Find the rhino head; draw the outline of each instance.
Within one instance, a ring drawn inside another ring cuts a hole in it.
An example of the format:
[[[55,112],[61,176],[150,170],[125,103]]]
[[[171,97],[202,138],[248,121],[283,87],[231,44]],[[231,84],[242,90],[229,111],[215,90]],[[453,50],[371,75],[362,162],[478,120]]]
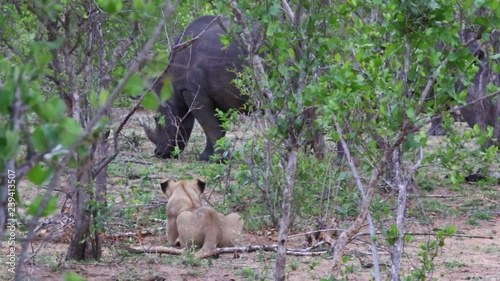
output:
[[[179,155],[173,154],[177,147],[179,152],[183,151],[188,141],[194,125],[194,118],[188,110],[183,108],[183,103],[177,103],[174,97],[160,106],[155,117],[155,127],[154,129],[144,123],[141,124],[148,139],[156,145],[154,153],[158,158],[169,158],[176,157]]]

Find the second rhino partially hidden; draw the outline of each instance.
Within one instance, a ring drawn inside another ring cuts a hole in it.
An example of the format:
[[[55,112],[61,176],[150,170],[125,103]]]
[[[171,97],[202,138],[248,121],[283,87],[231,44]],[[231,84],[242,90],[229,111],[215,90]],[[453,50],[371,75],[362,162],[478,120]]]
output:
[[[201,206],[200,196],[203,192],[205,188],[206,182],[200,179],[192,180],[181,180],[177,181],[170,179],[163,179],[160,184],[162,191],[169,199],[167,205],[167,216],[168,220],[167,229],[167,240],[170,245],[179,245],[185,248],[193,246],[201,249],[197,254],[198,257],[213,250],[218,247],[227,247],[234,246],[236,241],[241,235],[244,223],[239,214],[234,213],[224,216],[211,207],[207,206]]]

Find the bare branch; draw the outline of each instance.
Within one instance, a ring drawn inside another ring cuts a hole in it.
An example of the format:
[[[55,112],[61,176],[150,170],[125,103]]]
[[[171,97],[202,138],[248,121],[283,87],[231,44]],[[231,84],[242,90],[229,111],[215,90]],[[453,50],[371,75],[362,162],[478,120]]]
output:
[[[404,247],[404,218],[406,206],[407,198],[407,188],[408,182],[405,178],[403,174],[403,168],[401,165],[401,148],[398,146],[394,152],[392,159],[392,167],[394,171],[394,181],[396,186],[398,190],[398,198],[396,220],[397,238],[394,244],[392,254],[391,276],[391,280],[395,281],[399,281],[400,275],[401,260],[402,258]]]
[[[407,121],[405,121],[401,128],[398,136],[392,144],[385,151],[382,157],[375,167],[365,192],[362,193],[363,198],[360,209],[360,213],[354,222],[350,227],[340,234],[338,239],[332,247],[333,252],[332,271],[336,271],[340,265],[345,247],[352,237],[361,229],[368,214],[372,199],[374,195],[376,186],[380,177],[382,174],[387,163],[392,157],[395,150],[402,142],[406,140],[407,136],[411,131],[412,125]],[[359,175],[352,159],[350,156],[348,148],[341,128],[335,115],[333,117],[335,127],[340,137],[343,146],[345,150],[346,156],[349,155],[350,160],[348,160],[352,170],[355,175],[358,188],[363,188]]]
[[[275,243],[274,245],[251,245],[244,247],[233,247],[217,248],[213,251],[208,252],[197,256],[199,258],[207,258],[215,255],[222,254],[226,254],[247,253],[259,251],[276,252],[278,247]],[[180,249],[176,248],[160,246],[145,246],[141,247],[125,247],[125,249],[131,253],[149,253],[164,254],[180,255],[188,253],[184,249]],[[304,251],[304,249],[287,249],[286,252],[287,255],[300,256],[319,256],[327,253],[325,251],[318,251],[314,252],[310,251]]]
[[[405,35],[405,43],[404,64],[403,75],[402,79],[403,83],[403,97],[408,97],[409,95],[409,87],[408,74],[410,69],[411,57],[411,41],[409,37]]]
[[[294,13],[288,3],[287,0],[282,0],[283,9],[290,20],[290,21],[294,21],[295,17]]]
[[[367,219],[369,226],[369,230],[371,239],[371,251],[373,263],[374,271],[374,276],[376,281],[381,281],[380,268],[379,254],[377,248],[376,231],[371,213],[370,211],[367,215]]]
[[[338,231],[345,231],[345,229],[337,228],[328,228],[326,229],[320,229],[306,232],[302,233],[299,233],[291,235],[288,236],[288,239],[297,237],[301,237],[307,235],[315,234],[321,232]]]
[[[422,92],[419,102],[416,107],[415,110],[415,114],[418,115],[422,109],[423,106],[425,101],[435,82],[442,68],[447,64],[449,58],[445,58],[440,64],[436,70],[431,76],[427,82],[426,86]]]
[[[277,250],[276,264],[274,276],[274,280],[285,280],[285,276],[286,254],[288,254],[287,245],[288,228],[290,220],[291,208],[291,204],[295,182],[297,166],[297,152],[298,148],[296,138],[291,136],[294,133],[289,132],[287,160],[287,163],[285,175],[285,186],[283,192],[280,226],[279,231],[279,236]],[[293,128],[293,125],[289,126]]]
[[[16,161],[15,157],[12,157],[6,161],[5,169],[2,175],[0,176],[2,185],[0,195],[0,237],[2,237],[5,230],[5,224],[11,220],[16,220],[12,217],[9,217],[9,213],[7,211],[7,201],[9,192],[15,192],[15,186],[12,185],[8,179],[13,179],[7,176],[14,175],[16,178],[14,182],[19,183],[20,179],[18,175],[16,175],[15,162]],[[12,132],[17,134],[20,130],[21,126],[23,110],[23,104],[21,96],[21,89],[20,85],[17,85],[14,95],[14,102],[12,106],[10,120],[11,125],[12,123]]]

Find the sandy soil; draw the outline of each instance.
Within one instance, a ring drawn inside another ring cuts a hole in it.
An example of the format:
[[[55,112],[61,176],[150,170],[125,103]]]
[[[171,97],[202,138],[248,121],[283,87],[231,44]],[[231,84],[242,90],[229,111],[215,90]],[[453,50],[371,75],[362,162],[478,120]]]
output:
[[[117,242],[107,241],[101,262],[64,262],[64,255],[68,245],[66,241],[45,243],[36,254],[33,262],[26,266],[26,280],[61,280],[66,272],[75,272],[89,280],[224,280],[271,280],[274,269],[274,253],[264,252],[247,253],[238,255],[225,254],[216,259],[194,261],[187,256],[176,256],[152,254],[128,254],[121,250],[117,250],[122,244],[137,245],[138,241],[134,238],[125,238]],[[471,237],[451,237],[446,239],[444,248],[438,252],[434,262],[436,267],[431,276],[426,279],[447,280],[500,280],[500,203],[484,197],[476,185],[469,185],[463,194],[452,192],[447,188],[441,188],[425,194],[442,195],[434,199],[442,204],[448,210],[463,210],[462,206],[472,197],[476,197],[489,206],[493,206],[493,217],[489,220],[478,220],[474,226],[468,220],[474,210],[447,215],[441,213],[429,212],[426,216],[434,218],[431,225],[422,224],[415,216],[407,216],[407,232],[416,234],[429,233],[446,225],[453,225],[457,227],[457,234]],[[331,265],[330,258],[326,255],[319,257],[303,257],[289,256],[287,264],[288,280],[294,281],[317,280],[329,280]],[[370,252],[366,239],[352,241],[346,252],[349,260],[343,268],[346,276],[351,280],[370,280],[372,269],[363,266],[371,261]],[[419,254],[421,244],[434,239],[424,235],[414,235],[414,239],[406,245],[403,266],[403,274],[408,275],[413,270],[421,266]],[[266,229],[254,233],[246,232],[241,240],[241,245],[254,245],[275,244],[277,237],[277,229]],[[124,181],[119,178],[111,178],[112,186],[109,193],[116,196],[115,205],[122,200],[121,194],[126,198],[131,191],[126,188],[134,181]],[[129,128],[129,132],[134,131],[143,138],[142,146],[135,151],[144,154],[144,160],[165,165],[162,161],[149,156],[153,146],[144,139],[144,135],[137,128],[137,118]],[[199,143],[189,145],[186,153],[198,153],[203,147],[203,134],[198,126],[193,135],[192,139],[198,139]],[[165,236],[161,233],[144,239],[143,244],[163,245]],[[289,246],[296,248],[303,247],[304,237],[300,236],[290,240]],[[235,138],[244,139],[250,137],[243,129],[231,135]],[[387,250],[381,250],[380,260],[384,263],[391,260]],[[157,191],[153,191],[157,202],[165,201]],[[11,280],[12,276],[8,274],[0,274],[0,280]],[[185,165],[182,159],[176,163],[174,159],[167,165]],[[416,205],[417,198],[413,197],[408,204],[409,208]],[[491,192],[500,192],[500,185],[490,187]],[[7,254],[7,249],[3,242],[1,249],[2,255]],[[33,242],[33,249],[37,249],[41,242]],[[0,272],[6,270],[6,265],[0,265]],[[156,174],[152,165],[147,168]],[[26,198],[30,198],[34,194],[25,194]],[[124,153],[128,157],[135,153]],[[383,280],[387,277],[384,271]]]

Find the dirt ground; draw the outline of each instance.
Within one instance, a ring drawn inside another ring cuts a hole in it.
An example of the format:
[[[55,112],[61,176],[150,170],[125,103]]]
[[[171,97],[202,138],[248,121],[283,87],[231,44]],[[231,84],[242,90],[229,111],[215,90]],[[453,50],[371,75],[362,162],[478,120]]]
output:
[[[46,264],[43,260],[36,264],[28,265],[26,280],[62,280],[63,274],[67,271],[76,272],[90,281],[117,280],[258,280],[271,280],[275,261],[272,253],[265,252],[241,254],[236,257],[230,254],[220,255],[219,258],[208,261],[203,261],[198,265],[189,264],[185,257],[151,254],[124,257],[112,256],[107,249],[104,261],[84,263],[68,262],[61,261],[66,250],[67,244],[49,244],[37,254],[41,257],[52,257],[61,264],[50,263]],[[500,215],[493,220],[485,222],[475,226],[471,226],[464,223],[465,218],[456,218],[452,220],[436,220],[435,225],[455,225],[458,229],[458,234],[483,236],[486,238],[469,238],[455,237],[446,239],[446,244],[443,250],[439,252],[435,261],[436,269],[432,277],[438,280],[500,280],[500,239],[498,235],[500,231]],[[327,257],[300,257],[288,256],[288,280],[293,281],[316,280],[328,280],[331,268],[331,262]],[[425,242],[426,237],[419,237],[406,246],[405,269],[407,273],[411,268],[410,264],[418,265],[417,251],[420,243]],[[371,268],[362,268],[361,262],[355,257],[347,263],[353,267],[352,272],[348,273],[349,280],[370,280],[371,274]],[[243,244],[260,245],[274,243],[273,237],[248,233],[243,236]],[[370,249],[365,245],[350,245],[347,253],[354,251],[368,253]],[[425,232],[429,230],[418,226],[410,228],[409,232]],[[302,241],[292,240],[290,247],[299,247]],[[389,261],[389,254],[381,255],[381,261]],[[361,259],[371,260],[370,256],[365,254]],[[34,243],[35,249],[38,243]]]
[[[473,184],[468,184],[460,191],[452,191],[446,187],[439,187],[429,192],[420,192],[418,196],[411,196],[408,205],[409,211],[423,200],[430,200],[437,206],[424,215],[431,219],[431,224],[424,224],[417,216],[409,215],[406,219],[407,233],[413,234],[413,240],[406,244],[402,273],[407,276],[413,270],[422,266],[419,254],[421,244],[436,239],[424,233],[432,233],[446,225],[457,226],[457,236],[446,238],[444,247],[437,254],[434,261],[435,270],[424,280],[500,280],[500,218],[499,185],[491,185],[486,188]],[[116,240],[106,240],[102,260],[98,262],[68,262],[63,260],[68,244],[63,238],[56,242],[45,243],[39,248],[41,241],[35,241],[31,249],[38,249],[32,262],[26,265],[25,280],[62,280],[65,272],[74,272],[89,280],[230,280],[271,280],[274,270],[275,254],[270,252],[257,252],[238,254],[222,254],[218,258],[199,261],[188,255],[178,256],[163,254],[129,254],[119,247],[124,244],[139,245],[135,236]],[[331,278],[331,258],[327,254],[322,256],[309,257],[287,256],[287,280],[295,281],[316,280],[343,280]],[[365,237],[351,241],[345,254],[349,258],[343,267],[345,280],[370,280],[372,275],[370,249]],[[141,147],[131,152],[123,153],[122,157],[130,157],[137,152],[142,153],[142,161],[154,163],[146,168],[148,174],[157,175],[154,165],[167,165],[166,169],[178,168],[179,173],[195,175],[200,172],[179,166],[197,165],[195,160],[159,160],[151,156],[152,146],[144,139],[144,135],[137,127],[138,120],[134,118],[134,123],[127,128],[129,133],[134,131],[142,137]],[[240,246],[251,245],[264,245],[276,243],[277,229],[264,229],[260,231],[246,232],[241,239]],[[114,204],[137,204],[137,202],[127,202],[132,191],[123,191],[132,181],[123,181],[119,176],[110,178],[110,196],[115,196]],[[196,155],[203,147],[203,135],[198,127],[192,138],[195,144],[186,149]],[[146,245],[164,245],[165,237],[161,231],[144,239],[142,243]],[[300,235],[290,239],[289,248],[304,248],[304,236]],[[492,215],[485,219],[471,220],[475,211],[487,208]],[[166,201],[158,190],[151,190],[153,201],[163,205]],[[389,251],[381,249],[380,258],[382,264],[388,264],[390,260]],[[12,280],[12,275],[0,273],[0,280]],[[233,137],[244,138],[246,132],[239,130]],[[35,192],[28,194],[24,194],[22,198],[32,198]],[[1,246],[2,255],[7,253],[6,245]],[[6,270],[6,265],[0,265],[0,272]],[[386,277],[386,267],[382,267],[384,280]],[[296,231],[290,234],[300,234],[304,231]],[[485,194],[496,194],[493,198]],[[135,179],[135,183],[139,184],[140,179]],[[60,198],[61,205],[65,198]],[[470,204],[471,200],[478,204]]]

